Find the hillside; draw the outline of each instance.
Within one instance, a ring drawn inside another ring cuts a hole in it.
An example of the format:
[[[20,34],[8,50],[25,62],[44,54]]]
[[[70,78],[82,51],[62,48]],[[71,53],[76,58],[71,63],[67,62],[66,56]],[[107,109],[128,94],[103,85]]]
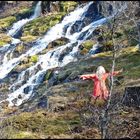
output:
[[[1,131],[0,135],[2,139],[24,139],[28,138],[33,139],[45,139],[52,138],[57,139],[61,138],[82,139],[103,139],[102,133],[106,127],[102,126],[105,118],[102,118],[105,110],[110,102],[107,120],[107,138],[130,138],[135,139],[140,138],[140,129],[139,90],[135,101],[133,101],[134,105],[132,105],[132,101],[128,99],[128,104],[123,104],[126,99],[126,89],[129,88],[139,87],[140,77],[140,71],[139,30],[135,23],[139,23],[138,7],[137,1],[131,5],[131,2],[117,2],[119,3],[89,1],[59,1],[53,2],[41,1],[37,2],[33,1],[6,1],[3,4],[0,0],[1,9],[0,16],[0,106],[1,110],[0,115],[0,127]],[[105,101],[102,99],[93,100],[92,95],[95,85],[92,80],[83,80],[79,77],[83,74],[89,74],[96,73],[98,66],[104,66],[107,72],[111,72],[113,63],[115,72],[122,69],[122,72],[113,77],[113,87],[111,87],[111,79],[107,77],[106,84],[109,91],[112,88],[111,98]],[[117,9],[119,12],[115,15]],[[110,13],[114,14],[112,17]]]

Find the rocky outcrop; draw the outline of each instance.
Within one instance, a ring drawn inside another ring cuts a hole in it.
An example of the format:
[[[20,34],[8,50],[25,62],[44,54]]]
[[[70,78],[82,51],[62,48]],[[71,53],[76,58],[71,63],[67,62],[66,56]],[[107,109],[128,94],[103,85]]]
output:
[[[100,3],[101,2],[94,2],[94,3],[90,5],[87,11],[87,12],[84,13],[85,19],[84,17],[84,22],[79,20],[80,21],[76,21],[76,22],[72,27],[70,32],[71,34],[77,32],[81,31],[85,26],[101,18],[102,17],[103,17],[101,13],[101,8],[97,8],[101,6]]]
[[[76,8],[77,2],[73,1],[66,1],[68,2],[62,1],[43,1],[42,4],[42,14],[44,14],[56,12],[68,12],[74,10],[75,6]]]

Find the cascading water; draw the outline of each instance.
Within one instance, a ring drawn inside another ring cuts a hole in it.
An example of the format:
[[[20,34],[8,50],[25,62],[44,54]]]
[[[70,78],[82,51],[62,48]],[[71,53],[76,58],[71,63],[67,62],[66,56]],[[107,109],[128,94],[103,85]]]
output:
[[[53,41],[62,37],[66,37],[71,41],[67,44],[59,47],[49,51],[45,54],[43,55],[39,55],[39,57],[38,62],[34,65],[28,68],[24,71],[22,71],[17,80],[13,85],[11,85],[10,89],[12,92],[7,99],[8,103],[9,101],[9,106],[18,106],[29,99],[34,95],[34,90],[42,81],[46,71],[49,69],[57,67],[61,67],[69,63],[70,62],[78,60],[75,57],[78,50],[79,45],[89,37],[96,28],[106,22],[107,18],[103,18],[94,22],[93,22],[85,27],[79,32],[74,33],[70,35],[70,29],[75,22],[79,20],[84,20],[84,14],[87,10],[90,5],[94,3],[93,2],[89,2],[88,4],[83,7],[79,7],[64,18],[61,23],[57,24],[48,31],[45,36],[41,39],[36,41],[36,45],[35,45],[28,51],[17,58],[15,58],[7,62],[7,65],[2,65],[4,66],[0,67],[2,74],[0,74],[0,79],[2,79],[7,76],[7,75],[15,66],[19,64],[22,59],[26,56],[31,56],[37,54],[46,48],[49,43]],[[60,57],[62,56],[65,49],[70,49],[69,53],[64,54],[63,58],[62,58],[60,62]],[[27,79],[23,79],[28,71],[29,75]],[[65,32],[65,27],[66,27],[69,26],[66,31]],[[72,45],[76,43],[78,45]]]
[[[13,38],[14,35],[19,32],[22,27],[27,23],[32,20],[38,17],[39,15],[40,17],[41,11],[41,1],[39,1],[36,6],[34,12],[34,14],[28,19],[29,18],[23,19],[13,24],[12,28],[9,30],[7,34],[12,37],[12,42],[13,43],[4,45],[0,51],[2,52],[0,53],[4,53],[5,51],[5,54],[3,58],[2,65],[0,65],[0,71],[4,74],[0,75],[0,79],[2,79],[17,65],[20,59],[20,58],[13,59],[8,61],[8,54],[12,53],[12,50],[13,52],[17,44],[21,42],[19,39]]]
[[[14,38],[14,35],[18,34],[18,33],[23,26],[30,21],[38,17],[39,15],[40,17],[41,11],[41,1],[39,1],[36,6],[34,12],[34,14],[28,19],[29,18],[23,19],[22,20],[15,22],[17,23],[14,23],[12,27],[7,33],[7,35],[11,36],[12,38],[12,42],[9,44],[7,44],[0,48],[0,53],[5,53],[11,48],[17,47],[15,46],[22,41],[18,40],[20,39]],[[6,53],[5,55],[7,55]]]
[[[36,6],[33,16],[32,16],[29,18],[23,19],[15,23],[14,23],[13,27],[9,30],[7,34],[13,37],[13,36],[18,33],[16,32],[20,32],[19,31],[25,24],[34,19],[38,17],[39,15],[40,17],[41,11],[41,1],[39,1]]]

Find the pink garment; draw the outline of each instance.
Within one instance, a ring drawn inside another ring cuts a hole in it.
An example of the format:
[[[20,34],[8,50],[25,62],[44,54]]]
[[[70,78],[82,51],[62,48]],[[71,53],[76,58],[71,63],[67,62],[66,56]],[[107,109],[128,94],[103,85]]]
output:
[[[90,79],[94,81],[93,96],[95,99],[98,98],[103,99],[107,99],[109,94],[109,92],[105,84],[105,82],[108,76],[111,76],[111,73],[105,73],[105,75],[104,73],[101,79],[102,80],[99,80],[96,74],[93,74],[83,75],[80,77],[84,79],[82,80]],[[113,76],[117,75],[119,72],[120,71],[115,71],[117,72],[113,72]]]

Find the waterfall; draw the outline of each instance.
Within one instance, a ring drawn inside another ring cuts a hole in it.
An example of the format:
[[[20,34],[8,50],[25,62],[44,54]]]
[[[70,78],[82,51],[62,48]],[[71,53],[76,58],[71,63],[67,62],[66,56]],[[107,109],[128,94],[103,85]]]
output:
[[[72,26],[76,21],[80,20],[84,22],[84,19],[85,13],[93,2],[88,2],[84,7],[80,7],[76,8],[73,12],[64,17],[62,21],[54,26],[45,34],[43,38],[36,40],[35,45],[29,50],[25,53],[21,55],[17,58],[12,58],[14,59],[7,61],[9,60],[5,59],[6,63],[2,63],[4,64],[0,66],[0,79],[2,79],[6,77],[12,70],[16,66],[17,66],[24,57],[31,56],[37,54],[46,48],[47,48],[48,44],[53,41],[62,37],[66,37],[71,41],[65,45],[59,47],[49,51],[45,54],[39,56],[38,62],[20,73],[17,80],[10,86],[9,90],[11,90],[11,92],[6,100],[9,102],[9,106],[18,106],[27,101],[34,95],[34,89],[41,83],[46,72],[49,69],[57,67],[62,67],[69,63],[70,62],[77,61],[77,57],[78,49],[79,45],[89,37],[97,27],[102,25],[103,24],[112,17],[104,18],[92,22],[88,25],[84,27],[81,31],[77,32],[71,34],[70,31]],[[66,49],[70,50],[65,54],[64,53]],[[30,75],[26,78],[24,78],[27,73]],[[67,30],[64,29],[68,26]],[[73,44],[77,44],[78,45],[73,45]],[[35,15],[31,18],[32,19]]]
[[[2,74],[0,74],[0,79],[2,79],[7,76],[7,75],[14,67],[20,63],[20,59],[21,60],[26,56],[31,56],[36,54],[40,52],[44,49],[45,49],[48,44],[54,40],[55,40],[63,36],[63,29],[64,29],[66,25],[73,24],[74,21],[75,23],[75,20],[79,20],[82,16],[80,15],[84,14],[84,13],[92,3],[91,1],[89,4],[88,4],[84,7],[78,8],[67,16],[65,17],[61,23],[57,24],[48,31],[44,37],[40,40],[37,40],[36,45],[33,46],[29,51],[24,54],[23,54],[17,58],[13,58],[13,59],[8,61],[6,64],[4,62],[0,67],[0,72],[1,70]],[[76,18],[73,18],[74,17]]]
[[[31,18],[32,20],[40,16],[41,14],[41,2],[43,1],[39,1],[36,6],[34,13],[33,17],[32,15]]]
[[[48,69],[54,68],[59,66],[60,67],[64,66],[70,62],[75,61],[76,61],[75,55],[73,55],[77,52],[78,48],[78,46],[85,40],[78,40],[79,36],[83,33],[83,30],[88,32],[90,28],[96,25],[97,26],[105,21],[105,19],[101,20],[98,21],[87,26],[81,31],[78,33],[71,34],[67,34],[67,38],[70,39],[70,43],[67,44],[59,47],[53,50],[49,51],[45,54],[44,55],[40,55],[39,58],[38,62],[33,66],[25,70],[24,75],[28,71],[30,74],[25,84],[23,84],[20,88],[16,89],[13,93],[10,94],[7,100],[9,101],[9,106],[13,106],[14,105],[18,106],[32,97],[34,93],[33,94],[33,89],[40,84],[45,73]],[[25,55],[24,53],[23,57],[28,56],[34,55],[45,49],[48,44],[54,40],[60,38],[61,36],[62,38],[65,33],[63,32],[65,27],[66,27],[68,24],[70,28],[77,20],[84,20],[84,14],[88,9],[88,7],[93,3],[91,2],[86,5],[86,6],[79,8],[72,12],[67,16],[65,17],[61,23],[57,24],[48,31],[44,37],[41,40],[37,40],[36,45],[32,47]],[[72,50],[68,55],[64,56],[63,60],[60,63],[59,59],[61,55],[66,48],[73,48],[70,50]],[[39,66],[42,68],[38,70],[36,74],[32,73],[32,70],[34,70]],[[73,44],[73,43],[78,42],[78,45],[74,47]],[[16,82],[15,84],[13,84],[11,88],[14,89],[15,85],[16,87]],[[86,39],[91,33],[90,33],[84,38]],[[13,103],[13,99],[14,101],[16,98],[16,103]],[[23,74],[24,73],[21,73],[22,75],[18,77],[23,77]],[[29,89],[26,92],[25,94],[25,89]],[[17,85],[19,82],[19,80],[17,80]],[[22,56],[21,54],[20,58]]]
[[[29,18],[23,19],[13,24],[13,27],[9,30],[7,34],[13,37],[16,33],[17,35],[17,31],[18,33],[19,31],[25,24],[34,19],[38,17],[39,15],[40,17],[41,11],[41,2],[40,0],[37,4],[35,9],[34,12],[33,16],[32,16],[28,19]]]
[[[13,50],[16,45],[21,42],[19,39],[13,38],[14,35],[18,33],[23,26],[28,22],[38,17],[39,15],[40,17],[41,11],[41,1],[39,1],[36,6],[34,12],[33,16],[32,16],[28,19],[29,18],[23,19],[13,24],[12,28],[9,30],[7,34],[11,36],[12,37],[12,41],[11,45],[9,44],[4,45],[0,50],[2,53],[5,52],[6,52],[3,58],[2,65],[0,65],[0,70],[3,74],[0,75],[0,79],[2,79],[19,63],[20,58],[22,58],[22,56],[24,57],[24,55],[23,55],[20,57],[15,59],[9,60],[8,62],[8,57],[7,59],[8,54],[12,53]]]

